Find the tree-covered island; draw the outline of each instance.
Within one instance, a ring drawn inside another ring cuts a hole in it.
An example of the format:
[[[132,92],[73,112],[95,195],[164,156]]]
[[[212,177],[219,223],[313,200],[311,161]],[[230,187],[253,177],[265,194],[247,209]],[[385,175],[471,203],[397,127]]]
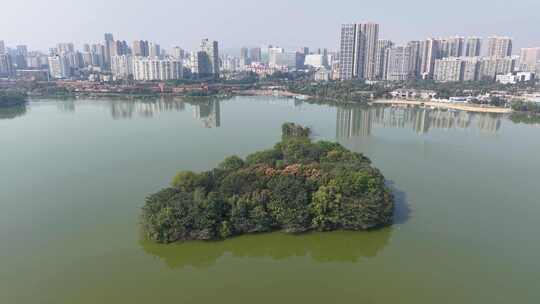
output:
[[[324,141],[311,142],[309,129],[287,122],[283,127],[282,141],[276,144],[274,148],[249,155],[245,160],[235,156],[228,157],[216,168],[210,171],[199,173],[184,171],[178,173],[171,182],[171,186],[147,197],[141,216],[143,230],[150,239],[162,243],[169,243],[182,240],[218,240],[237,235],[281,230],[290,233],[299,233],[315,230],[321,231],[344,230],[367,230],[382,227],[391,224],[394,210],[393,196],[385,184],[385,180],[380,171],[372,166],[369,159],[358,153],[350,152],[339,144]]]

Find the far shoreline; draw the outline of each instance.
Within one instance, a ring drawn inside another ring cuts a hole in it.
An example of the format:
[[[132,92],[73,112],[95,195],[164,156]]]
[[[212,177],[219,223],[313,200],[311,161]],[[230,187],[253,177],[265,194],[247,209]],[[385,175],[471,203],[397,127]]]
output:
[[[182,94],[166,93],[144,94],[133,94],[113,92],[74,92],[70,94],[43,94],[29,95],[29,99],[47,99],[92,98],[123,98],[129,100],[147,100],[162,97],[184,98],[194,100],[208,98],[228,98],[237,96],[254,97],[275,97],[292,98],[305,101],[321,101],[330,104],[347,104],[372,105],[399,105],[425,107],[430,107],[436,109],[446,109],[482,113],[509,114],[515,112],[510,108],[483,106],[477,106],[464,103],[455,103],[447,101],[419,100],[413,100],[389,98],[390,99],[378,99],[361,103],[357,102],[349,102],[338,100],[326,99],[322,99],[311,96],[281,90],[261,89],[253,89],[249,90],[240,90],[231,92],[228,94],[212,94],[205,96],[191,96]]]

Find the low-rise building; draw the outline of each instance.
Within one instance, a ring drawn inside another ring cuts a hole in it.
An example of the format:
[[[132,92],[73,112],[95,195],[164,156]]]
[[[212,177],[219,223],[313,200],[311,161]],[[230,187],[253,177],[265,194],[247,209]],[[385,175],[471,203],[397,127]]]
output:
[[[314,75],[314,80],[317,81],[329,81],[330,79],[331,71],[328,70],[324,68],[317,70]]]
[[[430,100],[436,98],[437,94],[437,92],[429,90],[404,89],[398,89],[396,90],[395,90],[390,93],[392,97],[396,98],[407,99],[417,99]]]
[[[502,75],[497,75],[496,77],[496,81],[502,84],[515,84],[521,82],[526,82],[530,81],[535,80],[535,74],[531,72],[520,72],[516,73],[510,73]]]

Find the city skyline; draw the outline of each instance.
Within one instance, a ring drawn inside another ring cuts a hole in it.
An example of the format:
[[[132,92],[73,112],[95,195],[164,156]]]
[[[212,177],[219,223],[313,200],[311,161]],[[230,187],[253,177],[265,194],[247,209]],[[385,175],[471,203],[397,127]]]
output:
[[[3,31],[1,39],[11,46],[23,44],[32,49],[46,50],[50,46],[62,41],[74,42],[80,48],[84,43],[101,41],[103,32],[109,32],[128,41],[143,39],[155,41],[168,48],[179,45],[188,49],[194,49],[200,44],[200,37],[214,37],[222,43],[222,50],[237,49],[243,46],[264,46],[268,44],[276,44],[291,50],[304,45],[334,49],[339,48],[335,33],[343,23],[361,23],[371,21],[384,25],[379,34],[379,39],[390,39],[398,44],[403,44],[409,41],[441,36],[477,36],[485,38],[496,34],[513,37],[516,49],[540,45],[535,30],[535,12],[540,11],[540,2],[527,0],[516,3],[500,1],[484,1],[471,3],[460,0],[443,11],[431,7],[432,14],[425,13],[430,2],[422,0],[416,0],[388,5],[375,5],[368,2],[340,1],[322,9],[305,0],[292,3],[282,0],[275,0],[268,9],[262,9],[255,2],[236,0],[219,3],[200,1],[196,3],[183,1],[163,1],[157,10],[148,9],[145,1],[94,1],[90,3],[75,3],[65,0],[55,0],[45,3],[35,0],[4,3],[5,11],[16,11],[24,14],[6,14],[0,22]],[[141,11],[153,22],[132,22],[141,18]],[[28,20],[39,20],[40,26],[29,24]],[[205,18],[206,22],[201,22],[201,16]],[[280,22],[267,22],[273,19]]]

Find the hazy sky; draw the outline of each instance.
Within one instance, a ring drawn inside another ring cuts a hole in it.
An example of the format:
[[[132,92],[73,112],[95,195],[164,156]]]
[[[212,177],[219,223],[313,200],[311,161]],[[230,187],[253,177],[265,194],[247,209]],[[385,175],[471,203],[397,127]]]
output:
[[[409,40],[418,40],[431,36],[458,35],[477,35],[481,37],[496,34],[514,37],[516,48],[530,46],[540,46],[540,0],[455,0],[451,1],[417,0],[390,1],[386,0],[332,0],[328,1],[306,0],[222,0],[155,0],[3,0],[0,22],[0,40],[5,40],[7,45],[26,44],[31,47],[45,50],[59,42],[74,42],[79,47],[86,42],[97,42],[103,40],[103,32],[112,32],[117,39],[126,40],[143,39],[158,42],[166,48],[177,45],[190,49],[197,46],[201,38],[206,37],[219,41],[224,49],[271,44],[292,48],[301,46],[337,48],[340,23],[371,21],[381,23],[381,37],[391,39],[399,43]]]

